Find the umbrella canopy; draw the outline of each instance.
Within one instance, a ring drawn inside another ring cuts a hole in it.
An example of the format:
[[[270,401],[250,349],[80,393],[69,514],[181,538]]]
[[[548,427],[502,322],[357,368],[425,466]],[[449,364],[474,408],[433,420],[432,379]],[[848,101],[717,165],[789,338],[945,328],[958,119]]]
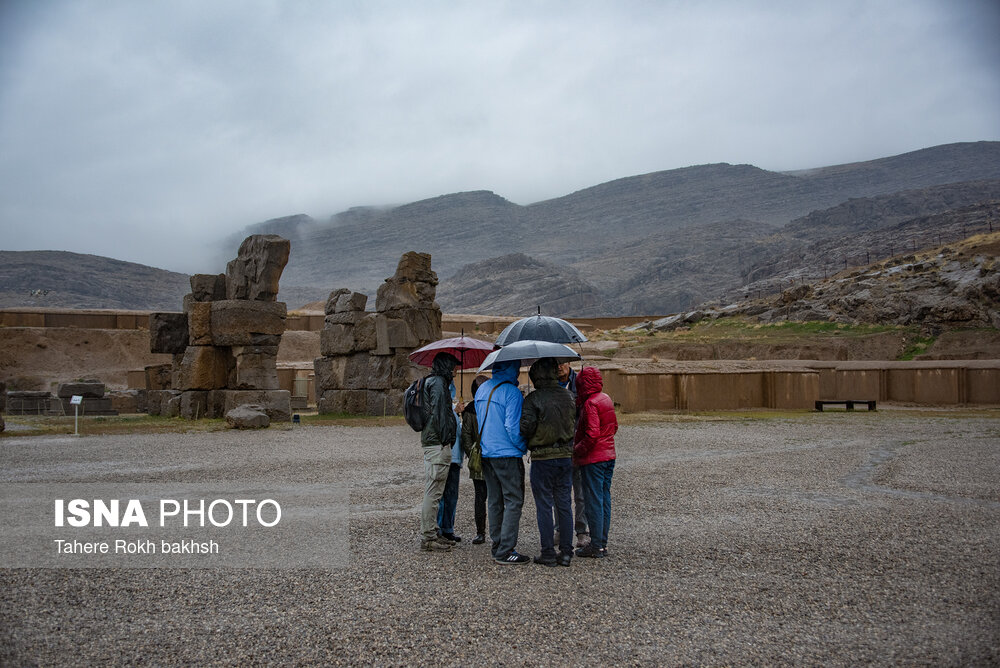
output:
[[[505,346],[517,341],[529,340],[562,343],[580,343],[588,340],[580,330],[570,323],[562,319],[549,316],[543,316],[539,314],[518,320],[513,323],[503,330],[496,340],[496,345]]]
[[[523,340],[510,343],[499,350],[494,351],[487,356],[480,367],[479,371],[490,369],[493,365],[500,362],[520,360],[522,365],[530,363],[537,359],[548,357],[552,357],[562,360],[581,359],[578,353],[564,344],[546,341],[528,340]]]
[[[409,354],[410,360],[422,366],[430,367],[436,355],[443,352],[451,354],[460,362],[458,368],[474,368],[481,364],[487,356],[494,348],[494,344],[478,339],[463,336],[439,340],[426,345]]]

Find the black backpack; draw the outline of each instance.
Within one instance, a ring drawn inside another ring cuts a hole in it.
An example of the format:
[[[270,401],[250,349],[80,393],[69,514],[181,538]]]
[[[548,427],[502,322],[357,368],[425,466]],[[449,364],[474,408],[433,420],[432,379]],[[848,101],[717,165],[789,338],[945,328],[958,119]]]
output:
[[[406,423],[416,432],[422,432],[427,424],[429,417],[429,413],[424,400],[424,388],[426,377],[415,381],[405,390],[403,400],[403,412]]]

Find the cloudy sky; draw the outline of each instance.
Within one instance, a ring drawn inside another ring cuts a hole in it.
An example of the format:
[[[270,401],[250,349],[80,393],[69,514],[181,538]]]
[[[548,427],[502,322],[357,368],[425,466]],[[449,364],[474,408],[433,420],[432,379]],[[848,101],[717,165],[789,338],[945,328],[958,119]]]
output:
[[[321,219],[351,206],[402,203],[464,190],[487,189],[524,205],[617,178],[711,162],[750,163],[770,170],[789,170],[877,158],[949,142],[1000,139],[1000,4],[993,0],[710,0],[514,2],[310,0],[0,0],[0,250],[54,249],[99,254],[179,271],[216,271],[207,245],[253,222],[302,212]]]

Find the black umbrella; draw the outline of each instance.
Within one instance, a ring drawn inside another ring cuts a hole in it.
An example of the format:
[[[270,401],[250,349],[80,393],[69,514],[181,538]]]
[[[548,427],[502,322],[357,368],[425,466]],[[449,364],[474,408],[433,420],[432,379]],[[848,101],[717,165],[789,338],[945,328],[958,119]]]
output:
[[[504,329],[495,341],[496,345],[503,346],[518,341],[526,340],[547,341],[557,343],[580,343],[588,340],[580,330],[570,323],[562,319],[539,314],[518,320]]]

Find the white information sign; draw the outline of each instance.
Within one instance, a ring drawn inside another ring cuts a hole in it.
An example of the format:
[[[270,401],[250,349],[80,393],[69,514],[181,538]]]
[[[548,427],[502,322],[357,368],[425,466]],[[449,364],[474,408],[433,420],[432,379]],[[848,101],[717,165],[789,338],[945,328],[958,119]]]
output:
[[[81,405],[82,403],[82,399],[83,399],[82,395],[73,395],[71,399],[71,405]]]

